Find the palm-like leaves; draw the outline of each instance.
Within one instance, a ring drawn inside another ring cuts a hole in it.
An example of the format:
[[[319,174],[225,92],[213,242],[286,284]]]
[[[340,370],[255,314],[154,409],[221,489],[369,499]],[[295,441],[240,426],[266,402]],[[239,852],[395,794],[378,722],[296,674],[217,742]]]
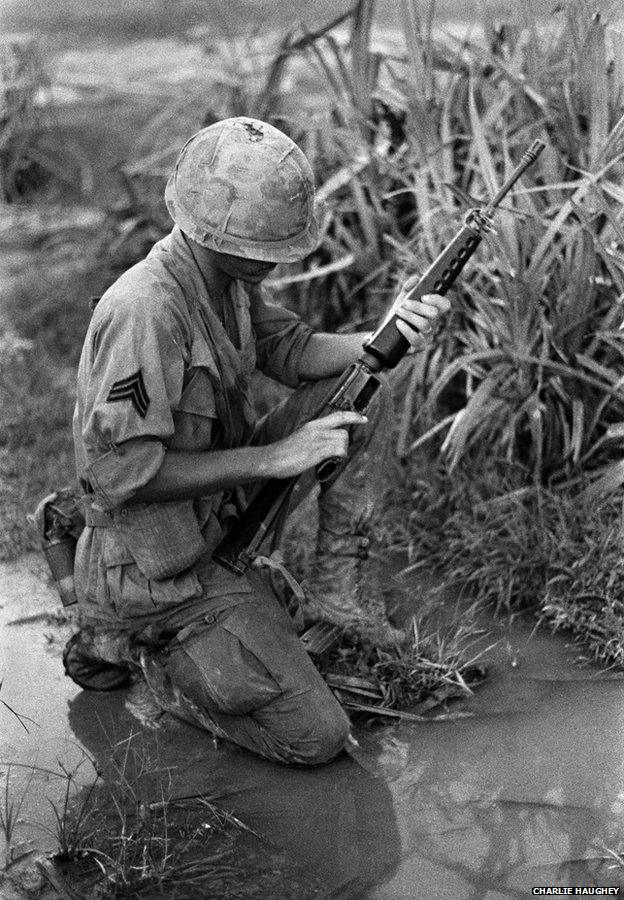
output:
[[[557,481],[595,470],[606,484],[619,476],[617,457],[622,441],[624,365],[620,305],[624,296],[624,50],[587,0],[570,0],[540,28],[533,0],[522,0],[521,24],[496,27],[485,19],[482,40],[456,39],[434,27],[434,4],[400,0],[404,51],[382,51],[373,38],[375,0],[359,0],[348,15],[315,33],[285,38],[263,76],[256,72],[252,89],[237,89],[233,102],[246,97],[255,109],[289,130],[311,158],[327,206],[321,247],[297,271],[279,271],[273,286],[312,322],[326,329],[374,322],[407,272],[423,271],[455,233],[467,208],[493,194],[533,138],[544,137],[550,146],[498,212],[495,233],[480,247],[453,293],[454,311],[423,369],[428,390],[425,403],[413,385],[402,407],[401,446],[404,452],[435,438],[455,466],[486,451],[521,466],[531,479]],[[326,97],[297,118],[285,103],[287,69],[292,77],[313,69]]]

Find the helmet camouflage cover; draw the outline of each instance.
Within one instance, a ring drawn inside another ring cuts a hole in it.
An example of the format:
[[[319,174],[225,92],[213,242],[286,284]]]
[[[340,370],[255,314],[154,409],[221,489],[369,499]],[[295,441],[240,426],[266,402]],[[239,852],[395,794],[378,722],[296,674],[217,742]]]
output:
[[[201,245],[223,253],[275,263],[297,261],[309,254],[318,245],[318,226],[314,203],[314,178],[309,162],[298,146],[282,132],[270,124],[249,117],[237,117],[218,122],[198,132],[184,146],[167,184],[165,198],[171,217],[186,235]]]

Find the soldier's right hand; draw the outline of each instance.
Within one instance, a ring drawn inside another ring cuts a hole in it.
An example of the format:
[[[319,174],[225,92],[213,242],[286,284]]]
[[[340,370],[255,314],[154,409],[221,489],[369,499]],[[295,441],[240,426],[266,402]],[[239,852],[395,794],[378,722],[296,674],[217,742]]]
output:
[[[272,477],[286,478],[298,475],[325,460],[334,457],[345,457],[348,451],[349,441],[348,426],[366,424],[368,420],[364,415],[350,411],[336,411],[326,416],[307,422],[286,438],[267,446],[270,457],[270,468]]]

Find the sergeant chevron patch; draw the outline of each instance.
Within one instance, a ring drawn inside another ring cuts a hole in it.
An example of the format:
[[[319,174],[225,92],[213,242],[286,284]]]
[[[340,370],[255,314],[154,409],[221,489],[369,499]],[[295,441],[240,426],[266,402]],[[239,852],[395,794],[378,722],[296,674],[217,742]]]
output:
[[[141,370],[140,369],[131,376],[114,383],[107,397],[107,402],[115,402],[129,400],[141,418],[145,418],[150,403],[150,399],[146,390]]]

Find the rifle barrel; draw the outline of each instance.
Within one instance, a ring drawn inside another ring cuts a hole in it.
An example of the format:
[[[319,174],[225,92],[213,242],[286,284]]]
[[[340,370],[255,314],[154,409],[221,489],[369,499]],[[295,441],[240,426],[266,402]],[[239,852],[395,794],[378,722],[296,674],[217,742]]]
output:
[[[529,166],[533,164],[546,146],[544,142],[540,140],[535,140],[531,146],[524,153],[519,164],[495,196],[483,210],[483,215],[490,217],[502,200],[515,184]]]

